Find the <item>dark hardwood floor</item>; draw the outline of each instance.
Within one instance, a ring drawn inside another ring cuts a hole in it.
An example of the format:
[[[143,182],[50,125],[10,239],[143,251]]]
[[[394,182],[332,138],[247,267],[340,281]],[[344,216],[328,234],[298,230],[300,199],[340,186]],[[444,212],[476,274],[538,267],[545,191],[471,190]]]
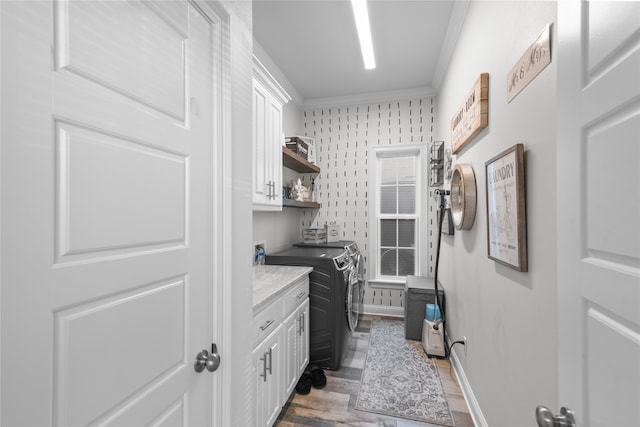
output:
[[[367,353],[370,324],[372,320],[385,318],[378,316],[364,316],[354,335],[354,339],[341,368],[335,371],[324,371],[327,378],[327,385],[322,389],[312,389],[308,395],[300,395],[294,391],[285,405],[275,425],[280,427],[299,426],[373,426],[398,427],[437,426],[405,419],[385,416],[357,410],[355,409],[361,377]],[[448,360],[436,360],[449,405],[456,427],[473,427],[474,425],[467,406]]]

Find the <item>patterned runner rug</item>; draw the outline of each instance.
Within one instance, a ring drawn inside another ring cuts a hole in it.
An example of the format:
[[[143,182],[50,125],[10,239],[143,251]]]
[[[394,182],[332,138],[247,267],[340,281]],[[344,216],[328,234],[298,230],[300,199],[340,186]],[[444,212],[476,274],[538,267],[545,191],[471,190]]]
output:
[[[355,408],[359,410],[447,426],[455,426],[444,391],[436,363],[428,358],[420,341],[406,340],[404,336],[404,323],[400,321],[374,320],[371,325],[368,350],[357,401]]]

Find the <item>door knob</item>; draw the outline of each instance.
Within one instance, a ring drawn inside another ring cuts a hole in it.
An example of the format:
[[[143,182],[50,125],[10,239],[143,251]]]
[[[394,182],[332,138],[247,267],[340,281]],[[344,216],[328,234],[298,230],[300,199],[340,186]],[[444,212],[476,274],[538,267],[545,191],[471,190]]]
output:
[[[213,372],[217,370],[220,364],[220,356],[217,351],[217,347],[216,344],[212,344],[211,354],[205,349],[198,353],[195,360],[194,365],[194,370],[199,373],[203,371],[206,368],[208,372]]]
[[[576,427],[575,414],[569,409],[563,406],[560,411],[560,415],[555,415],[547,408],[543,406],[538,406],[536,409],[536,420],[539,427]]]

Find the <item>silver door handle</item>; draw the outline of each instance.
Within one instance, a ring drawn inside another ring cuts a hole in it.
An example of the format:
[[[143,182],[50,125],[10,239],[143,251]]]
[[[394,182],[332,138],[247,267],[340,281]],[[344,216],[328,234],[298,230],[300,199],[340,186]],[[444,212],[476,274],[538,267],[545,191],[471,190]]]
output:
[[[204,371],[205,367],[209,372],[213,372],[217,370],[220,364],[221,357],[218,353],[216,344],[212,344],[211,354],[205,349],[198,353],[195,360],[194,365],[194,370],[199,373]]]
[[[541,406],[536,407],[536,420],[539,427],[577,427],[575,419],[575,414],[569,409],[563,406],[560,410],[560,415],[554,415],[547,407]]]

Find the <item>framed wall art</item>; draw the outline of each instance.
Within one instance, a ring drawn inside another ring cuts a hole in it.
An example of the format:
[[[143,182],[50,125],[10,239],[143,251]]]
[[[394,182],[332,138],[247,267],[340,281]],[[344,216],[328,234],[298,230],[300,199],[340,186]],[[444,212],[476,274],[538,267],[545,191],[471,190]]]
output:
[[[488,258],[521,272],[528,272],[527,246],[525,175],[524,152],[524,144],[516,144],[485,163],[487,210],[487,232]]]

